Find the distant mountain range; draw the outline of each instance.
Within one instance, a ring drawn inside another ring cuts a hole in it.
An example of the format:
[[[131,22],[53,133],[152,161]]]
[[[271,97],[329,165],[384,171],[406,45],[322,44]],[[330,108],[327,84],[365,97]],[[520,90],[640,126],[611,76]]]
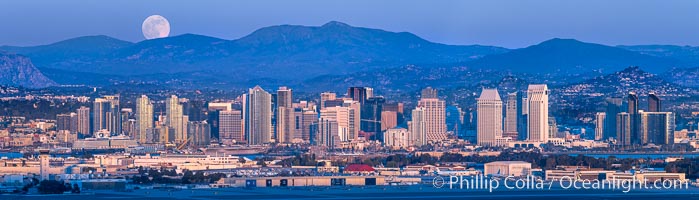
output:
[[[0,49],[29,57],[38,69],[60,84],[106,85],[114,82],[135,81],[151,81],[168,82],[172,80],[188,81],[195,85],[249,85],[260,82],[304,85],[322,80],[327,81],[337,81],[347,76],[362,75],[351,79],[359,83],[376,81],[375,73],[385,74],[393,69],[400,70],[408,66],[417,66],[427,74],[412,75],[411,80],[439,77],[445,74],[462,74],[464,70],[495,70],[514,73],[543,74],[568,73],[608,73],[621,70],[629,66],[638,66],[650,72],[659,73],[678,68],[699,67],[699,51],[696,47],[664,46],[609,46],[582,42],[571,39],[552,39],[533,46],[512,50],[500,47],[475,45],[449,45],[430,42],[410,33],[357,27],[334,21],[317,27],[309,26],[283,25],[261,28],[246,36],[235,40],[228,40],[199,35],[187,34],[135,43],[120,40],[106,36],[88,36],[71,39],[47,45],[27,47],[3,46]],[[0,83],[9,81],[20,86],[24,83],[19,80],[2,79]],[[45,87],[55,83],[50,80],[46,80]]]
[[[56,85],[56,83],[45,76],[33,65],[29,58],[19,55],[0,51],[0,85],[17,86],[32,88],[41,88]]]

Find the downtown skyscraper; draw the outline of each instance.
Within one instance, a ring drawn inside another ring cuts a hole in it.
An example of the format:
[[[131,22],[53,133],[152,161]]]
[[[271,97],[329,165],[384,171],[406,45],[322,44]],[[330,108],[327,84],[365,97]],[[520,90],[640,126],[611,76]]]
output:
[[[166,99],[166,122],[167,126],[171,128],[175,131],[174,135],[175,137],[174,139],[175,143],[180,144],[188,142],[187,133],[187,127],[188,117],[183,114],[183,107],[180,103],[180,99],[176,95],[172,95],[172,96]]]
[[[528,113],[528,140],[535,142],[548,142],[549,130],[549,115],[548,111],[549,95],[549,91],[546,84],[530,84],[527,91],[528,110],[527,115]]]
[[[502,114],[503,110],[502,103],[499,93],[496,89],[483,89],[480,96],[477,100],[477,112],[478,116],[477,121],[477,144],[483,146],[500,146],[505,144],[497,142],[502,139],[503,133],[503,118]]]
[[[256,144],[254,145],[269,143],[271,142],[273,132],[272,127],[272,95],[259,86],[255,86],[254,88],[249,89],[249,93],[244,96],[244,113],[245,125],[244,123],[246,141],[250,144]]]
[[[447,139],[446,130],[446,104],[444,100],[439,99],[432,88],[425,88],[430,92],[424,91],[424,93],[430,94],[425,97],[421,97],[418,103],[418,107],[424,108],[425,132],[425,141],[439,141]]]
[[[293,103],[292,90],[286,87],[280,87],[277,91],[276,99],[277,111],[277,116],[276,118],[277,124],[276,128],[277,130],[276,143],[291,143],[294,138],[294,129],[295,123]]]
[[[87,135],[91,134],[90,112],[90,107],[81,106],[81,107],[77,109],[77,132],[80,134]]]
[[[119,102],[120,100],[119,95],[108,95],[101,98],[96,98],[93,103],[93,132],[97,132],[101,130],[105,130],[112,134],[121,134],[121,127],[120,106]],[[101,137],[106,137],[109,135],[102,135]]]
[[[149,129],[152,129],[154,125],[154,120],[153,105],[149,98],[145,95],[141,95],[141,97],[137,98],[136,103],[136,113],[135,117],[137,121],[136,125],[137,127],[137,132],[134,139],[136,139],[139,143],[143,144],[149,142],[154,142],[152,141],[148,141],[148,134],[152,134],[152,131],[149,131]],[[152,136],[149,138],[153,138]]]

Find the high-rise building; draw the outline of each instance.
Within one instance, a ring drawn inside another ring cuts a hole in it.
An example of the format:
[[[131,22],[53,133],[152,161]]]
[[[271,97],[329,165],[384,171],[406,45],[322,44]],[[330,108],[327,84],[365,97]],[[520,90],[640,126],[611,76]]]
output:
[[[277,127],[277,135],[276,142],[281,143],[291,143],[294,137],[294,127],[295,123],[293,103],[292,92],[291,88],[284,87],[280,87],[277,91]]]
[[[446,107],[446,123],[447,131],[449,131],[457,135],[458,135],[461,130],[461,127],[463,123],[463,113],[461,110],[461,108],[455,105],[451,105]]]
[[[375,97],[371,97],[366,99],[362,105],[361,112],[361,130],[370,137],[366,139],[379,141],[383,140],[383,136],[381,136],[381,117],[382,107],[385,102],[384,98],[380,96]]]
[[[427,119],[426,121],[427,113],[425,107],[417,107],[411,111],[412,118],[408,125],[409,127],[411,143],[416,146],[421,146],[426,145],[428,141],[427,138]]]
[[[605,139],[604,136],[605,125],[606,117],[606,113],[604,112],[597,112],[595,116],[595,140],[599,141]]]
[[[332,133],[337,133],[337,137],[338,141],[342,142],[349,141],[357,139],[359,132],[359,117],[357,117],[358,102],[350,100],[347,101],[357,106],[335,107],[327,107],[320,112],[320,118],[326,120],[330,120],[334,121],[337,125],[336,127],[338,130]]]
[[[352,98],[352,100],[360,102],[363,106],[365,100],[369,97],[373,96],[373,89],[368,87],[350,87],[347,93],[347,97]]]
[[[102,98],[96,98],[94,101],[92,110],[93,112],[92,117],[93,115],[93,131],[96,132],[108,129],[108,116],[112,116],[109,114],[111,105],[110,106],[110,101],[107,100]]]
[[[317,134],[314,143],[321,146],[326,146],[331,148],[335,148],[339,146],[341,142],[339,132],[340,128],[338,128],[338,122],[331,118],[326,118],[320,117],[317,126]]]
[[[324,109],[326,107],[325,102],[329,100],[333,100],[337,99],[336,93],[330,92],[324,92],[320,94],[320,104],[319,109]]]
[[[91,134],[91,130],[90,125],[91,127],[90,118],[90,109],[89,107],[81,106],[81,107],[77,109],[77,131],[79,134],[86,135]]]
[[[153,128],[154,122],[154,118],[153,105],[149,98],[145,95],[141,95],[141,97],[136,99],[136,112],[137,128],[137,132],[134,139],[136,139],[139,143],[143,144],[149,142],[147,138],[148,138],[148,134],[152,134],[152,132],[147,131]]]
[[[198,146],[202,147],[208,145],[210,142],[211,137],[210,136],[210,126],[205,122],[207,121],[191,121],[193,122],[188,122],[187,126],[188,130],[187,133],[189,134],[188,138],[190,138],[190,140],[189,144],[194,146]]]
[[[297,109],[295,112],[295,137],[307,142],[310,142],[311,138],[311,127],[313,124],[317,124],[318,120],[318,113],[313,110]]]
[[[557,123],[555,117],[549,117],[548,119],[549,131],[548,138],[562,138],[564,137],[559,137],[558,132]]]
[[[527,96],[528,102],[528,124],[528,140],[538,142],[548,142],[549,130],[549,126],[548,99],[549,91],[546,84],[532,84],[528,86]]]
[[[183,112],[183,107],[180,103],[180,99],[175,95],[170,96],[172,97],[167,98],[166,103],[166,117],[167,115],[166,123],[168,127],[174,129],[175,133],[174,132],[175,137],[174,140],[176,144],[180,144],[185,143],[188,141],[186,130],[186,124],[188,120],[186,122]]]
[[[510,137],[514,140],[526,140],[527,137],[526,132],[526,121],[524,116],[523,107],[523,98],[521,92],[512,92],[514,93],[509,93],[507,97],[506,112],[503,135],[505,137]]]
[[[398,116],[397,112],[393,111],[382,111],[381,114],[381,130],[384,131],[394,128],[398,125],[397,121],[398,117],[396,116]]]
[[[210,126],[211,127],[210,131],[212,136],[212,138],[220,139],[219,126],[219,112],[222,111],[228,111],[232,110],[232,103],[230,102],[211,102],[207,103],[207,122]]]
[[[647,112],[661,112],[661,99],[654,93],[652,92],[648,94],[648,108]]]
[[[133,114],[133,109],[129,108],[122,108],[120,111],[120,119],[121,123],[120,128],[121,126],[121,131],[119,134],[125,135],[134,138],[135,133],[131,132],[131,128],[128,123],[131,118]]]
[[[630,92],[627,97],[627,113],[629,114],[630,118],[630,140],[632,145],[641,144],[641,137],[639,133],[639,128],[640,123],[638,115],[639,109],[639,100],[637,94],[634,92]]]
[[[244,124],[246,140],[249,144],[259,144],[270,143],[273,135],[272,116],[272,95],[259,86],[255,86],[254,88],[249,89],[249,92],[244,99],[244,117],[245,121]]]
[[[602,135],[604,139],[612,138],[616,138],[618,136],[617,129],[617,115],[621,112],[623,112],[623,98],[607,98],[606,101],[606,108],[605,113],[606,117],[604,123],[604,127]]]
[[[121,125],[119,103],[119,95],[108,95],[101,98],[96,98],[93,104],[93,131],[96,132],[100,130],[105,130],[112,134],[117,134],[121,133]]]
[[[241,111],[237,110],[226,110],[222,111],[217,111],[218,115],[218,119],[219,127],[218,125],[220,135],[219,135],[221,143],[231,145],[229,144],[241,143],[245,142],[245,139],[243,131],[243,116]]]
[[[503,111],[502,102],[498,92],[496,89],[483,89],[482,92],[477,100],[477,112],[478,116],[477,127],[477,143],[482,146],[500,146],[504,144],[498,144],[498,139],[502,138],[503,130],[503,124],[502,126],[503,118],[502,113]]]
[[[631,118],[629,113],[625,112],[621,112],[616,115],[617,120],[616,129],[617,136],[616,137],[617,141],[617,145],[623,146],[627,146],[631,145]]]
[[[75,130],[75,127],[78,125],[73,123],[77,123],[77,114],[75,113],[70,113],[68,114],[59,114],[57,115],[56,126],[56,130],[59,131],[68,131],[72,133],[75,133],[70,130]]]
[[[400,103],[394,102],[392,103],[385,103],[383,106],[382,111],[389,111],[396,112],[397,116],[396,120],[396,124],[403,124],[405,119],[404,118],[404,107],[403,103]]]
[[[437,141],[441,141],[447,139],[446,130],[446,106],[445,101],[438,98],[429,98],[429,97],[438,96],[430,94],[427,98],[421,98],[419,102],[417,107],[423,107],[425,114],[425,127],[426,135],[425,140],[434,142]]]
[[[640,124],[639,133],[641,137],[641,144],[645,144],[650,143],[658,145],[673,144],[674,142],[674,132],[675,118],[673,112],[639,112],[639,116]]]
[[[421,98],[430,98],[437,99],[438,97],[438,93],[436,89],[429,87],[425,87],[421,92]]]

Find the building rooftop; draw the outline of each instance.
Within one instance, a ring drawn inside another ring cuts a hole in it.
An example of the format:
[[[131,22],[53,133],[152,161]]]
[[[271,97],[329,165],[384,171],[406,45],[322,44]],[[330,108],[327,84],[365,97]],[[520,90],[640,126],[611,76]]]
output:
[[[501,101],[501,99],[497,89],[488,89],[484,88],[481,93],[480,97],[478,98],[479,102],[481,100],[488,100]]]

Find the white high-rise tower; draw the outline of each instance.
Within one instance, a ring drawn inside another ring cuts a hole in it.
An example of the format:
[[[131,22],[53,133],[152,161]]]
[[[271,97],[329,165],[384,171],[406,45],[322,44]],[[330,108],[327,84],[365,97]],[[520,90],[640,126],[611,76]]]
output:
[[[529,86],[527,92],[528,116],[528,140],[536,142],[548,142],[549,127],[548,120],[549,122],[548,105],[548,97],[549,91],[546,84],[533,84]]]
[[[484,146],[499,146],[497,143],[497,139],[502,138],[503,130],[503,105],[497,89],[483,89],[481,94],[477,101],[477,144]]]

